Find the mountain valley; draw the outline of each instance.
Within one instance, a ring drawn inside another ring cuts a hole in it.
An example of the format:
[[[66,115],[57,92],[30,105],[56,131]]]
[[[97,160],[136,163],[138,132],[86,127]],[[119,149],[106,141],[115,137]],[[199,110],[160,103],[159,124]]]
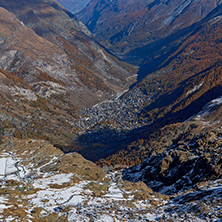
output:
[[[221,132],[222,90],[221,86],[222,16],[222,1],[170,1],[127,1],[123,0],[107,1],[93,0],[77,15],[85,24],[80,21],[69,10],[69,6],[78,7],[70,1],[59,1],[67,5],[62,6],[54,0],[0,0],[0,167],[0,221],[104,221],[108,222],[121,221],[221,221],[222,215],[222,136]],[[128,62],[120,61],[115,55]]]
[[[179,37],[175,38],[169,37],[160,45],[158,50],[151,50],[150,55],[145,63],[140,67],[140,72],[148,74],[132,86],[118,101],[105,102],[84,112],[84,116],[78,124],[82,129],[83,135],[80,136],[81,148],[76,150],[86,157],[94,161],[106,156],[111,160],[112,164],[119,163],[125,164],[123,159],[134,164],[140,162],[137,158],[141,158],[141,154],[125,156],[124,151],[120,151],[120,158],[117,158],[116,150],[125,150],[129,144],[136,142],[138,140],[149,140],[153,132],[158,130],[167,125],[185,121],[202,110],[207,103],[221,96],[221,53],[221,47],[220,43],[221,33],[221,6],[217,6],[205,19],[189,28],[181,31]],[[151,51],[154,55],[156,60],[152,60],[152,56]],[[89,151],[93,147],[94,155]],[[163,52],[169,55],[163,57]],[[116,149],[112,149],[114,142]],[[174,46],[176,50],[170,51]],[[112,153],[114,154],[112,159]]]
[[[28,123],[28,127],[31,134],[35,134],[41,136],[43,134],[47,137],[56,137],[55,133],[63,134],[63,139],[68,137],[69,143],[73,135],[71,123],[67,123],[65,128],[63,123],[73,118],[76,110],[89,107],[108,98],[115,96],[126,90],[131,83],[135,81],[136,68],[118,61],[115,57],[107,53],[106,50],[99,46],[95,41],[82,23],[76,19],[73,15],[53,1],[46,2],[42,1],[35,3],[31,3],[22,0],[20,5],[17,1],[0,1],[1,19],[1,32],[0,36],[1,40],[1,79],[3,79],[1,87],[2,107],[8,110],[2,112],[2,121],[12,126],[15,118]],[[43,127],[49,125],[44,133]],[[57,132],[53,132],[55,128],[60,128]],[[35,131],[30,125],[35,126]],[[38,115],[34,115],[37,111]]]

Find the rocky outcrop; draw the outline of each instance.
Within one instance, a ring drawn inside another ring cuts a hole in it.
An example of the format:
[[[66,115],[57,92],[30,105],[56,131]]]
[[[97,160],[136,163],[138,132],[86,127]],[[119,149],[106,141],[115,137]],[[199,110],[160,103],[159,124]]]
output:
[[[124,179],[134,181],[143,181],[154,190],[166,194],[174,194],[180,191],[184,191],[196,186],[199,183],[205,181],[220,179],[222,178],[221,145],[222,140],[220,132],[205,132],[191,139],[183,140],[179,141],[161,153],[154,155],[143,162],[141,165],[132,167],[124,171]]]

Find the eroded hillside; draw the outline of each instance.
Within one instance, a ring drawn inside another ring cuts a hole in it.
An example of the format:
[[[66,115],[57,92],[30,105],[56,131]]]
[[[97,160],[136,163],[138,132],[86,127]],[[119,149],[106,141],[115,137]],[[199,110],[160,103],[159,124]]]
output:
[[[99,46],[93,38],[87,28],[70,13],[55,1],[36,1],[32,2],[23,0],[17,1],[2,1],[0,3],[0,18],[1,22],[0,37],[0,49],[1,87],[1,120],[3,125],[9,125],[14,127],[19,131],[21,130],[19,122],[27,122],[27,129],[29,133],[38,137],[51,138],[56,138],[55,143],[61,143],[66,144],[71,142],[76,133],[72,128],[72,120],[78,117],[76,110],[89,107],[108,98],[121,94],[135,79],[136,69],[133,67],[119,61],[113,56],[107,53],[105,49]]]

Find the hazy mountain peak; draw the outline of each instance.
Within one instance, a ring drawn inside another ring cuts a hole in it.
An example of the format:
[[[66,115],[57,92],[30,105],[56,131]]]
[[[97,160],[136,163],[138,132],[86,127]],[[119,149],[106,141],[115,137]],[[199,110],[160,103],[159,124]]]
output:
[[[68,10],[74,14],[77,13],[83,9],[90,1],[91,0],[58,0],[58,2],[62,5]]]

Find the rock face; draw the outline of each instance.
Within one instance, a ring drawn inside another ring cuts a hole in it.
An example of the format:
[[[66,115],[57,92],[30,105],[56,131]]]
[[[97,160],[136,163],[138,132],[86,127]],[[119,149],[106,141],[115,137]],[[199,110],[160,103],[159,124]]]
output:
[[[135,49],[153,43],[158,40],[166,37],[178,30],[188,27],[203,18],[221,2],[216,0],[211,1],[201,0],[195,1],[185,0],[176,1],[172,0],[168,1],[158,0],[129,1],[125,0],[110,1],[94,0],[87,5],[87,7],[77,14],[78,18],[86,24],[86,25],[93,34],[97,40],[119,56],[124,55],[126,58],[126,54]],[[138,56],[141,54],[134,52],[131,56],[139,62]]]
[[[124,170],[124,179],[136,182],[137,181],[144,181],[149,187],[158,192],[165,194],[174,194],[179,192],[188,190],[194,187],[199,183],[206,181],[213,181],[222,178],[221,147],[221,134],[218,130],[214,129],[214,131],[205,128],[203,132],[190,138],[188,136],[183,139],[174,140],[173,144],[160,151],[156,146],[156,154],[154,151],[150,156],[150,158],[146,159],[141,165],[135,166],[128,169]]]

